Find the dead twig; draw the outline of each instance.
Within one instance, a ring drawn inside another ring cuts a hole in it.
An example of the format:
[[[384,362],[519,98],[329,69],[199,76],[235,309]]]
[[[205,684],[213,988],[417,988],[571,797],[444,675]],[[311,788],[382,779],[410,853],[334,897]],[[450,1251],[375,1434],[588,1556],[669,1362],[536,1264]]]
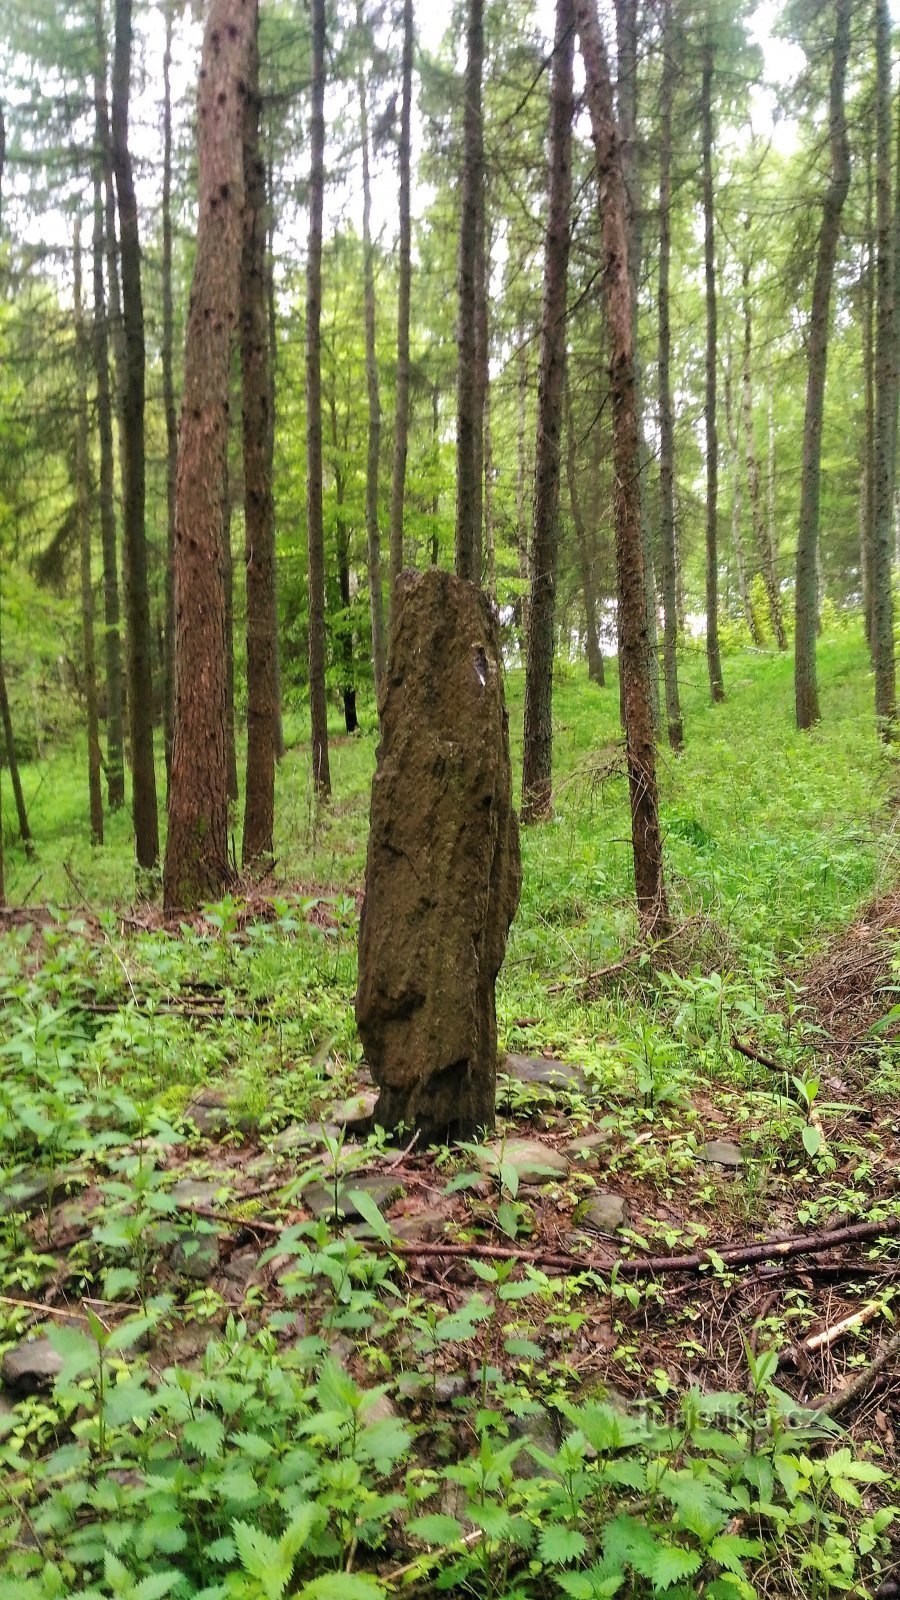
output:
[[[871,1362],[840,1389],[829,1395],[820,1396],[812,1402],[810,1408],[830,1416],[835,1416],[841,1413],[868,1389],[872,1381],[900,1352],[900,1330],[879,1348]]]

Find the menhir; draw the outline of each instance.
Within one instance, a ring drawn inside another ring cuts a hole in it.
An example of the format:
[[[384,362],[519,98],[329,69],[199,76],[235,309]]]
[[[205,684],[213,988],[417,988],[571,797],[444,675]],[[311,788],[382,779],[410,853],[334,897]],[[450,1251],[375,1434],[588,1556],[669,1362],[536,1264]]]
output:
[[[513,808],[509,740],[497,622],[485,596],[474,584],[435,569],[401,575],[395,599],[389,660],[381,702],[382,734],[372,792],[365,898],[361,918],[356,1019],[367,1059],[380,1092],[375,1121],[390,1130],[403,1124],[433,1143],[470,1138],[494,1125],[497,1046],[495,988],[521,886],[518,822]]]

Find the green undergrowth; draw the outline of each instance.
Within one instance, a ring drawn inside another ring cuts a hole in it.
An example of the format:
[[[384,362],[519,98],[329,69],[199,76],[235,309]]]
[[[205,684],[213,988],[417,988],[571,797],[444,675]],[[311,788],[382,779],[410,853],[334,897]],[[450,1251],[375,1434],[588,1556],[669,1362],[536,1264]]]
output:
[[[586,1086],[564,1098],[567,1132],[609,1132],[602,1180],[625,1188],[637,1217],[618,1244],[624,1254],[708,1250],[700,1298],[734,1305],[736,1333],[703,1339],[697,1307],[672,1305],[660,1283],[593,1268],[558,1277],[530,1259],[594,1191],[595,1178],[577,1171],[537,1201],[502,1155],[507,1134],[561,1128],[523,1085],[505,1090],[499,1154],[439,1151],[419,1171],[455,1203],[453,1239],[463,1245],[520,1243],[524,1260],[470,1258],[445,1279],[405,1274],[389,1222],[363,1194],[361,1237],[339,1223],[341,1196],[384,1158],[383,1141],[326,1143],[325,1154],[277,1154],[279,1130],[317,1116],[354,1083],[362,1062],[351,1009],[374,727],[334,744],[334,808],[315,814],[303,748],[294,747],[279,772],[279,877],[267,918],[247,918],[238,892],[176,932],[159,927],[149,908],[122,922],[131,886],[126,818],[113,818],[103,851],[85,846],[81,766],[68,750],[24,771],[37,847],[34,861],[8,848],[11,900],[44,874],[33,898],[59,906],[56,915],[9,929],[0,943],[0,1353],[47,1327],[62,1368],[42,1392],[0,1403],[0,1600],[282,1600],[367,1600],[444,1592],[486,1599],[868,1594],[889,1570],[896,1463],[882,1433],[848,1434],[797,1399],[778,1356],[821,1310],[802,1282],[753,1327],[715,1241],[871,1213],[894,1218],[892,1122],[899,1082],[890,1029],[869,1035],[864,1096],[822,1066],[822,1031],[802,986],[809,959],[893,878],[893,758],[875,740],[863,641],[849,629],[821,641],[823,724],[809,736],[793,732],[791,662],[765,654],[727,657],[725,706],[708,706],[701,653],[683,659],[688,749],[660,769],[669,880],[677,931],[670,962],[653,974],[636,950],[615,685],[599,692],[575,669],[560,671],[555,700],[558,788],[554,823],[524,835],[524,893],[498,995],[502,1048],[579,1062]],[[258,1268],[237,1303],[171,1262],[186,1262],[224,1228],[226,1244],[254,1242]],[[746,1162],[728,1181],[695,1159],[704,1140],[723,1131],[743,1144]],[[227,1119],[215,1143],[193,1136],[186,1108],[208,1089],[221,1090]],[[209,1216],[184,1211],[172,1189],[184,1175],[219,1185]],[[334,1191],[332,1211],[312,1222],[296,1211],[311,1181]],[[521,681],[509,683],[514,759],[520,752]],[[877,1288],[878,1327],[895,1317],[891,1278]],[[734,1049],[747,1039],[779,1065],[775,1074]],[[872,1269],[892,1260],[890,1241],[871,1242]],[[465,1380],[450,1402],[438,1394],[448,1370]],[[602,1323],[607,1352],[601,1364],[588,1335]],[[869,1359],[863,1341],[849,1355],[849,1371]],[[201,1334],[189,1359],[180,1341]]]

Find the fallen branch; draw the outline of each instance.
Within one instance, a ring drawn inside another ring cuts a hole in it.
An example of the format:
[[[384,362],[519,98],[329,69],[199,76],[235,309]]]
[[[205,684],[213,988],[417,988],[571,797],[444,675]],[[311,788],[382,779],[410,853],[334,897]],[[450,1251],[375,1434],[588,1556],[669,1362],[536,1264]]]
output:
[[[763,1054],[754,1047],[733,1036],[731,1043],[732,1048],[746,1058],[759,1064],[779,1074],[787,1072],[788,1069],[780,1065],[773,1059]]]
[[[837,1415],[845,1410],[849,1405],[867,1390],[873,1380],[891,1361],[895,1356],[900,1355],[900,1332],[897,1332],[880,1347],[872,1361],[852,1378],[845,1386],[829,1395],[820,1396],[812,1402],[810,1408],[831,1416]]]
[[[828,1327],[783,1350],[779,1360],[779,1366],[788,1365],[796,1361],[799,1356],[802,1360],[822,1350],[829,1349],[848,1333],[864,1326],[875,1318],[884,1309],[882,1301],[872,1301]]]

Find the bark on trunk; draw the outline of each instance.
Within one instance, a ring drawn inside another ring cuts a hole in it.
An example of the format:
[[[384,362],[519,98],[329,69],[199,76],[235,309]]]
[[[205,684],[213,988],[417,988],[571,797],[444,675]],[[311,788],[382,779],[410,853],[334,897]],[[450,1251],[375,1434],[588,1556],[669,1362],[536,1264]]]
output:
[[[712,78],[714,71],[714,49],[711,36],[707,36],[703,53],[701,115],[702,119],[706,326],[706,383],[705,406],[707,501],[706,510],[706,648],[711,697],[714,703],[725,699],[718,636],[718,438],[716,412],[717,384],[717,313],[714,218]]]
[[[566,459],[567,481],[572,518],[576,536],[585,610],[586,636],[586,650],[589,680],[605,688],[605,668],[598,630],[596,597],[591,546],[579,491],[577,465],[577,445],[570,387],[566,383]]]
[[[199,205],[197,247],[186,340],[177,486],[175,567],[176,657],[175,733],[169,801],[169,828],[164,877],[165,906],[190,908],[219,897],[229,880],[226,712],[227,676],[223,569],[231,355],[239,308],[242,244],[244,110],[257,8],[254,0],[211,0],[203,43],[198,118]]]
[[[132,42],[132,0],[115,0],[116,27],[112,105],[112,143],[119,221],[125,366],[123,391],[123,531],[127,558],[125,564],[134,828],[138,866],[145,871],[156,867],[159,851],[157,797],[154,761],[152,647],[145,521],[145,351],[138,216],[128,132]]]
[[[485,208],[482,225],[482,239],[479,264],[477,331],[478,399],[480,419],[481,456],[479,480],[481,507],[477,520],[479,529],[483,530],[483,541],[479,541],[477,557],[478,571],[485,571],[488,592],[492,599],[496,599],[496,568],[493,519],[493,462],[491,428],[490,358],[490,323],[489,304],[492,246],[491,232]]]
[[[321,363],[321,298],[325,136],[324,109],[326,16],[325,0],[311,0],[312,42],[312,81],[310,138],[309,225],[306,314],[306,388],[309,690],[310,700],[312,777],[318,799],[328,801],[331,791],[328,743],[326,683],[325,576],[323,499]]]
[[[0,718],[2,722],[5,748],[16,812],[19,837],[29,858],[33,853],[33,838],[29,824],[19,770],[4,663],[0,651]]]
[[[660,106],[660,178],[659,197],[660,221],[658,300],[658,373],[660,440],[660,540],[664,617],[664,679],[667,728],[670,747],[677,752],[683,748],[683,728],[678,681],[677,654],[678,619],[677,615],[674,474],[675,464],[674,421],[670,370],[671,354],[670,297],[672,123],[676,68],[673,33],[673,0],[664,0],[663,23],[663,61]]]
[[[94,601],[92,575],[91,496],[89,450],[88,373],[90,358],[84,312],[81,225],[78,218],[74,232],[74,321],[77,398],[75,456],[75,487],[79,541],[84,681],[87,732],[89,817],[92,845],[103,844],[103,807],[94,625]]]
[[[99,171],[94,176],[92,350],[97,398],[97,426],[99,449],[99,509],[103,572],[104,635],[107,755],[106,761],[107,795],[110,811],[121,809],[125,798],[124,761],[123,683],[121,651],[121,629],[114,477],[115,470],[104,266],[105,235],[101,177]]]
[[[271,450],[272,423],[266,256],[267,218],[265,165],[260,146],[259,42],[254,29],[244,113],[243,142],[244,199],[241,286],[242,424],[245,536],[247,696],[247,742],[242,854],[243,866],[266,870],[274,856],[275,772],[277,737],[277,611],[275,537]]]
[[[330,405],[332,446],[334,451],[333,470],[336,508],[335,535],[339,596],[344,618],[341,627],[337,650],[343,669],[341,689],[346,733],[353,734],[359,727],[354,679],[354,661],[353,636],[349,619],[351,600],[349,557],[349,533],[345,513],[345,480],[341,454],[346,458],[346,436],[343,442],[344,448],[342,452],[338,429],[336,400],[332,390]]]
[[[618,132],[615,122],[607,54],[597,17],[596,0],[576,0],[576,20],[586,75],[586,98],[591,120],[603,217],[604,283],[610,346],[610,376],[612,401],[617,573],[619,611],[620,668],[624,684],[627,759],[638,914],[643,933],[663,936],[668,926],[656,776],[656,759],[648,666],[647,613],[638,482],[640,447],[635,397],[632,301],[628,257],[627,208]]]
[[[894,289],[892,238],[891,148],[892,144],[891,96],[891,20],[889,0],[875,0],[876,47],[876,306],[875,363],[875,453],[873,555],[873,653],[876,715],[883,739],[892,739],[896,705],[892,583],[894,488],[893,462],[897,391],[895,378]]]
[[[518,574],[523,587],[518,607],[520,652],[524,660],[527,647],[528,617],[528,600],[530,589],[530,530],[528,520],[528,497],[526,491],[527,470],[526,433],[528,376],[528,361],[525,329],[520,326],[518,334],[517,369],[517,469],[516,492],[517,524],[517,552]]]
[[[732,355],[730,338],[726,338],[726,357],[724,377],[724,395],[726,426],[731,462],[733,491],[732,496],[732,540],[741,606],[753,644],[758,647],[762,645],[762,638],[748,582],[745,553],[743,543],[743,478],[740,447],[740,417],[736,415],[733,400]]]
[[[863,280],[863,305],[862,326],[865,427],[864,455],[861,476],[860,535],[860,559],[863,607],[867,642],[872,653],[873,603],[872,577],[873,567],[875,484],[875,389],[874,376],[875,286],[874,190],[871,150],[867,154],[866,265]]]
[[[392,597],[397,577],[403,567],[403,537],[409,418],[410,312],[411,270],[411,128],[414,33],[413,0],[403,0],[403,34],[401,112],[398,158],[399,193],[399,228],[397,366],[393,465],[390,516],[390,586]]]
[[[455,547],[456,575],[477,582],[481,581],[477,557],[480,530],[477,523],[480,480],[479,464],[481,418],[478,406],[477,339],[477,263],[480,214],[483,208],[483,134],[482,111],[483,31],[483,0],[467,0],[467,50],[463,145],[462,204],[458,252],[458,306],[457,441],[457,481]]]
[[[752,342],[751,265],[748,246],[742,265],[742,304],[744,327],[742,362],[742,409],[747,479],[754,538],[767,597],[771,625],[778,649],[783,652],[787,646],[777,569],[777,553],[770,542],[762,499],[761,476],[753,441]],[[744,225],[749,230],[751,223],[749,214]]]
[[[566,298],[571,225],[574,28],[573,0],[557,0],[550,108],[547,229],[545,249],[536,442],[532,554],[532,575],[526,662],[522,794],[522,821],[528,825],[552,816],[552,704],[561,442],[566,346]]]
[[[633,343],[635,366],[635,402],[639,428],[641,525],[647,605],[649,676],[654,731],[658,734],[661,728],[659,686],[658,623],[652,533],[647,494],[650,456],[644,433],[642,364],[638,336],[638,301],[643,252],[643,220],[638,140],[638,39],[637,0],[615,0],[618,64],[617,99],[624,178],[628,208],[629,235],[628,243],[632,296]]]
[[[232,542],[233,499],[232,490],[231,432],[230,421],[232,407],[229,401],[229,439],[227,447],[223,494],[223,514],[221,536],[222,577],[224,596],[224,622],[226,689],[225,712],[226,750],[226,790],[229,803],[236,803],[238,799],[238,786],[236,736],[234,636],[234,564]]]
[[[844,90],[849,44],[852,0],[836,0],[829,108],[831,175],[824,199],[807,344],[807,386],[802,458],[795,603],[795,697],[797,728],[806,729],[820,719],[816,672],[817,600],[817,565],[821,448],[832,280],[840,230],[840,219],[850,180],[849,152],[844,105]]]
[[[366,520],[372,644],[373,673],[377,698],[382,688],[385,665],[385,633],[379,515],[379,481],[381,422],[381,408],[376,343],[376,311],[373,250],[371,235],[371,195],[367,93],[364,69],[361,63],[357,83],[361,132],[363,195],[364,300],[365,310],[365,357],[368,405],[368,434],[366,476]],[[393,570],[394,548],[391,544],[391,597],[396,575]],[[363,22],[362,6],[357,7],[357,25],[361,30]],[[401,528],[400,561],[402,567],[402,532]]]
[[[275,175],[274,160],[270,146],[267,164],[267,216],[266,279],[269,393],[268,401],[267,468],[273,499],[273,547],[276,553],[273,574],[275,609],[274,658],[275,703],[275,759],[280,762],[286,752],[283,724],[281,646],[279,627],[278,582],[276,527],[275,482],[275,429],[277,382],[278,333],[274,261],[275,203],[274,179]]]
[[[166,484],[167,530],[165,596],[164,732],[167,776],[170,776],[174,725],[175,661],[174,551],[175,545],[175,508],[178,440],[174,376],[174,331],[172,265],[172,119],[171,64],[174,15],[174,0],[167,0],[165,11],[165,44],[163,62],[164,104],[162,206],[162,321],[161,363],[166,437]]]

